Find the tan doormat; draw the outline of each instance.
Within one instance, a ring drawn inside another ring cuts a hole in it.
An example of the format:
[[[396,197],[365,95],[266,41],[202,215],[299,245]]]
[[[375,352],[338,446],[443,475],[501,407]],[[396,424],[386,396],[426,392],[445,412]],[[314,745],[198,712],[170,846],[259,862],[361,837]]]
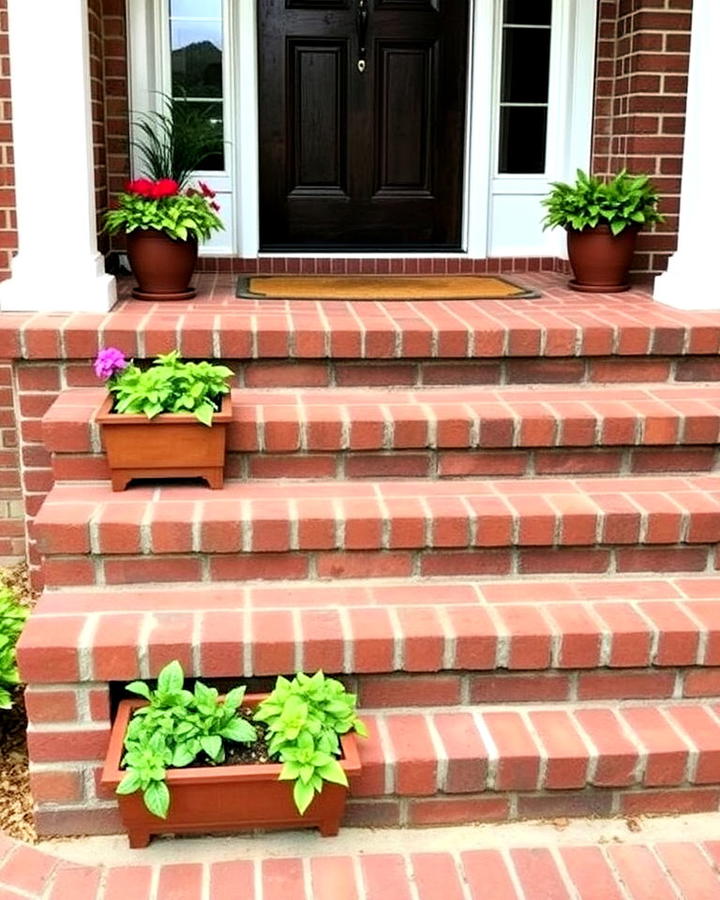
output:
[[[454,275],[446,276],[424,275],[413,276],[339,275],[261,275],[257,276],[243,276],[238,280],[236,296],[248,299],[274,298],[278,299],[399,300],[490,299],[514,299],[540,297],[539,293],[500,277],[475,275]]]

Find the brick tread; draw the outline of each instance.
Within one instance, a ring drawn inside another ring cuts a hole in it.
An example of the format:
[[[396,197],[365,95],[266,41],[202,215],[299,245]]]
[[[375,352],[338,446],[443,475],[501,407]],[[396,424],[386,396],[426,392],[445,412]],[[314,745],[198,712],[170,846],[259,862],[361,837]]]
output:
[[[229,433],[229,450],[239,452],[290,453],[432,449],[587,448],[591,447],[701,445],[716,444],[720,431],[720,402],[716,385],[695,383],[674,385],[615,386],[610,395],[605,387],[510,387],[500,388],[461,386],[409,390],[378,388],[351,389],[237,390],[233,392],[234,421]],[[57,453],[99,453],[100,437],[92,419],[105,394],[103,389],[79,388],[61,393],[43,419],[43,437],[48,450]]]
[[[487,582],[433,579],[419,581],[379,580],[373,583],[319,584],[288,582],[279,586],[235,584],[115,587],[45,591],[23,635],[18,649],[22,674],[27,682],[114,680],[154,674],[174,653],[191,662],[197,675],[245,677],[319,668],[338,673],[522,672],[600,670],[580,679],[576,696],[633,696],[638,687],[648,696],[671,696],[678,690],[677,667],[690,668],[684,682],[689,697],[716,693],[720,660],[720,583],[716,577],[629,578],[511,579]],[[634,670],[626,679],[623,670]]]
[[[187,357],[238,359],[379,359],[456,358],[618,356],[718,354],[720,330],[716,313],[670,309],[654,302],[648,291],[639,289],[620,295],[595,295],[585,299],[567,288],[565,277],[551,273],[529,273],[516,276],[519,282],[542,290],[542,300],[479,300],[372,303],[264,300],[237,302],[234,276],[228,274],[204,276],[199,299],[176,310],[138,308],[137,302],[121,302],[108,314],[69,313],[65,316],[9,312],[0,323],[0,356],[30,360],[91,358],[101,346],[120,346],[128,355],[143,358],[178,347]]]
[[[159,863],[140,853],[131,865],[79,865],[0,835],[0,894],[11,897],[89,900],[113,900],[130,895],[135,900],[160,900],[171,896],[191,900],[204,900],[207,896],[273,900],[406,900],[412,896],[425,900],[473,900],[547,897],[556,900],[577,897],[611,900],[639,896],[709,898],[720,892],[720,845],[716,842],[675,841],[586,845],[567,843],[555,848],[541,845],[462,849],[456,852],[413,850],[411,841],[402,853],[396,851],[325,855],[320,847],[277,858],[215,859],[210,845],[202,861],[189,860],[181,853],[171,862]]]
[[[108,485],[63,483],[53,486],[35,521],[34,533],[45,556],[80,554],[122,554],[243,553],[305,551],[386,551],[436,549],[567,548],[606,546],[661,548],[679,544],[707,545],[720,540],[720,475],[621,477],[601,478],[438,481],[416,480],[337,482],[276,481],[227,484],[221,493],[186,486],[133,489],[114,494]]]
[[[716,703],[689,704],[656,700],[650,707],[631,701],[609,705],[555,706],[540,704],[528,708],[476,707],[461,711],[363,710],[362,714],[369,727],[369,738],[359,743],[363,771],[353,786],[354,798],[384,795],[415,796],[462,793],[639,787],[652,788],[720,784],[720,705]]]

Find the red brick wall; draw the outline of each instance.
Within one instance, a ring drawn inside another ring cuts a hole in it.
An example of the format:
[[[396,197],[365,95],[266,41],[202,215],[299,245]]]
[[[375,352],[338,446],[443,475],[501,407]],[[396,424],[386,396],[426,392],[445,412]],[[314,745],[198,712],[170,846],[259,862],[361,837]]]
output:
[[[125,6],[124,0],[89,0],[90,60],[94,147],[96,200],[101,252],[107,252],[111,242],[102,232],[102,216],[108,205],[111,195],[121,188],[129,170],[128,121],[128,91]]]
[[[689,52],[692,0],[600,0],[593,164],[594,172],[603,175],[615,173],[624,167],[633,172],[650,174],[662,194],[661,209],[667,220],[653,231],[640,234],[634,269],[640,272],[659,272],[666,268],[668,258],[676,248]]]
[[[0,0],[0,278],[8,276],[11,256],[17,246],[17,240],[15,220],[15,204],[10,89],[10,72],[8,34],[7,0]]]
[[[12,366],[4,362],[0,367],[0,564],[17,558],[24,553],[24,516],[20,481],[12,384]],[[0,0],[0,279],[8,276],[11,257],[17,246],[11,114],[7,0]]]

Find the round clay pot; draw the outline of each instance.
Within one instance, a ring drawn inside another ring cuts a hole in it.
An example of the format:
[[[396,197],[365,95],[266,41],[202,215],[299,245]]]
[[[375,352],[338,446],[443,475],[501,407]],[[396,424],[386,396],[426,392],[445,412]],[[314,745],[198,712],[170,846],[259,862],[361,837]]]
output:
[[[630,290],[629,272],[635,250],[638,227],[628,227],[615,237],[607,225],[599,225],[594,228],[587,228],[581,231],[567,229],[567,242],[569,259],[575,276],[569,283],[573,289],[582,292],[604,292],[613,293]]]
[[[134,298],[155,301],[192,299],[197,291],[189,286],[195,269],[198,252],[198,244],[196,238],[190,238],[184,241],[172,239],[163,232],[153,229],[142,230],[138,229],[127,235],[127,250],[129,262],[139,286],[132,291]]]

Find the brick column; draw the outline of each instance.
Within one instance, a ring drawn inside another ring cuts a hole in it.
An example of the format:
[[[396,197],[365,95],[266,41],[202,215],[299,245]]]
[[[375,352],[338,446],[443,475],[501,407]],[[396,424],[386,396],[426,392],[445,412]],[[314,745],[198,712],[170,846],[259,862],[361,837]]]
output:
[[[12,261],[12,278],[0,285],[0,306],[3,310],[82,311],[107,311],[116,300],[114,279],[104,273],[104,261],[97,248],[87,0],[71,0],[43,4],[39,23],[37,4],[24,0],[9,0],[8,5],[19,254]]]
[[[678,250],[670,261],[668,271],[655,280],[654,298],[663,304],[684,309],[720,309],[720,284],[714,274],[718,251],[716,212],[715,208],[718,150],[720,143],[720,119],[718,105],[717,86],[720,81],[720,64],[718,58],[720,43],[720,3],[716,0],[694,0],[687,111],[680,211]]]

